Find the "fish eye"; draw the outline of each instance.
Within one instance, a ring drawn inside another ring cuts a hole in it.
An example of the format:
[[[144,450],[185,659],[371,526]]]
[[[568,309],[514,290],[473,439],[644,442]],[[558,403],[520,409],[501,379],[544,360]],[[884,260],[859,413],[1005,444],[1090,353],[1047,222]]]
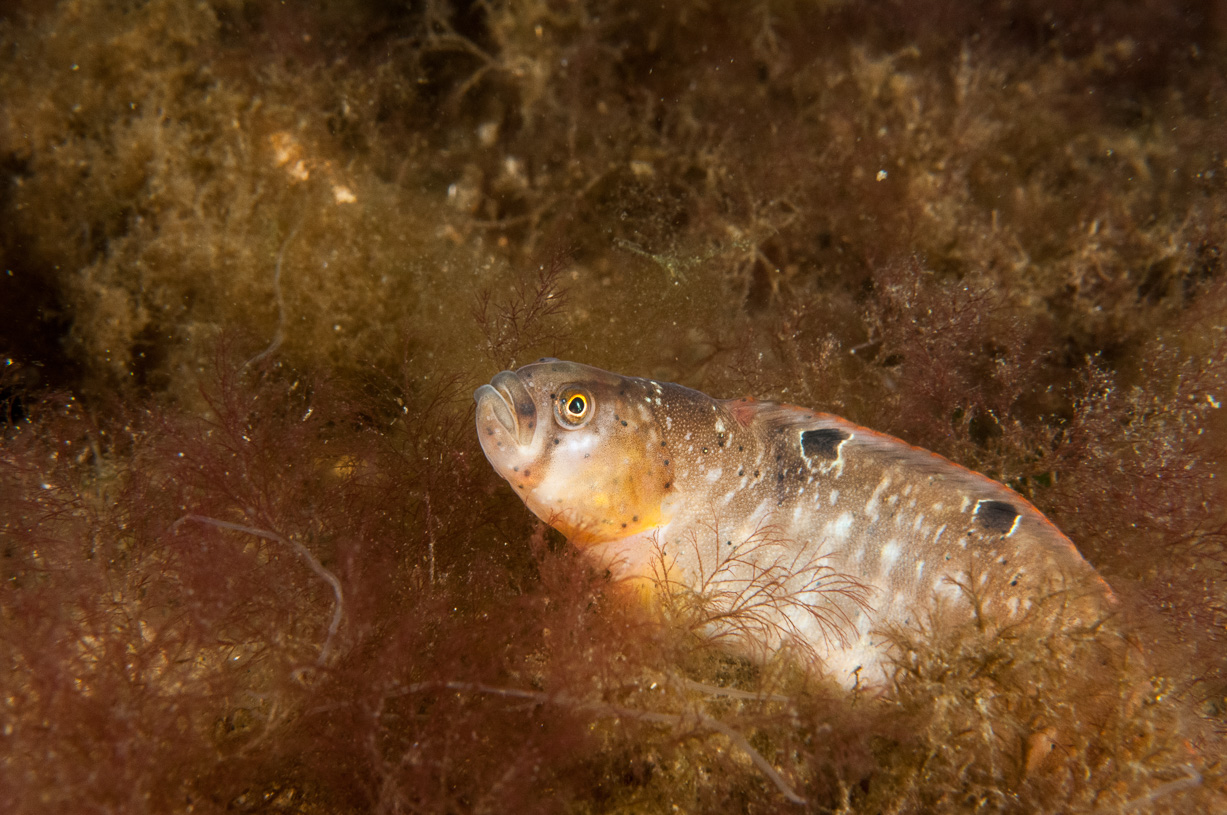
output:
[[[583,426],[591,416],[592,410],[592,398],[586,391],[576,388],[569,388],[561,392],[557,401],[555,411],[561,425],[566,428],[573,429]]]

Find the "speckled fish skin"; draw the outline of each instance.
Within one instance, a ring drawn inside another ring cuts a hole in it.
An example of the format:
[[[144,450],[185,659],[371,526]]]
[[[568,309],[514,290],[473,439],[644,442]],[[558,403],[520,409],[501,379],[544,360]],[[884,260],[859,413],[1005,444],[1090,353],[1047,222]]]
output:
[[[1062,533],[1018,493],[941,457],[828,414],[752,399],[719,400],[675,384],[622,376],[581,364],[549,359],[502,373],[475,392],[477,431],[486,456],[533,512],[620,577],[699,593],[713,609],[709,632],[760,658],[783,646],[799,647],[843,685],[885,682],[891,670],[891,629],[932,630],[977,614],[1014,619],[1056,595],[1067,625],[1092,625],[1114,602],[1110,590]]]

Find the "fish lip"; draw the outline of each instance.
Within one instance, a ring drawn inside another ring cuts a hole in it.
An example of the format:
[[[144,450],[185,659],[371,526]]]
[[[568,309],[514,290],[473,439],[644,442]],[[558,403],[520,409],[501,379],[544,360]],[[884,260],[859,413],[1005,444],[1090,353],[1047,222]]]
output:
[[[518,438],[518,431],[513,413],[505,396],[490,384],[480,386],[475,392],[474,397],[478,407],[480,420],[480,411],[484,408],[488,408],[490,412],[506,432],[510,433],[513,438]]]
[[[490,384],[479,387],[475,393],[474,397],[480,409],[483,405],[487,406],[494,417],[521,447],[530,446],[535,435],[536,419],[536,407],[531,395],[524,383],[513,371],[502,371],[492,379]]]

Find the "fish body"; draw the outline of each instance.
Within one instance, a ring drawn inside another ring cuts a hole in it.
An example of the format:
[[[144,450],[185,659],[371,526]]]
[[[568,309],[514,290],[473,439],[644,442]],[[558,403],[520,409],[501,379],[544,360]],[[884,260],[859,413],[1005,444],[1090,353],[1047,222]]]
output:
[[[891,671],[891,629],[931,630],[979,615],[1025,617],[1041,599],[1067,595],[1069,622],[1089,624],[1114,600],[1109,589],[1066,537],[1032,505],[1009,488],[926,451],[828,414],[754,399],[720,400],[675,384],[622,376],[577,363],[548,359],[503,373],[475,392],[477,432],[487,458],[535,514],[620,577],[697,594],[711,607],[709,631],[760,657],[787,645],[807,651],[821,668],[844,685],[884,682]]]

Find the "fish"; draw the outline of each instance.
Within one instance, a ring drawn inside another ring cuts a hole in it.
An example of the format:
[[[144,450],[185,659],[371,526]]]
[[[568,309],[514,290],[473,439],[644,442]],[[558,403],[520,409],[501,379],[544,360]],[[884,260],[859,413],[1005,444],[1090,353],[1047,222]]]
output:
[[[1094,626],[1117,602],[1110,588],[1061,531],[1018,492],[933,453],[827,413],[753,398],[717,399],[681,385],[613,373],[575,362],[546,358],[512,371],[502,371],[475,391],[477,433],[486,459],[538,518],[558,530],[615,578],[659,592],[698,599],[708,611],[705,631],[740,652],[763,660],[786,648],[804,655],[817,671],[848,687],[887,684],[899,665],[898,631],[944,631],[972,619],[1020,620],[1058,606],[1064,626]]]

